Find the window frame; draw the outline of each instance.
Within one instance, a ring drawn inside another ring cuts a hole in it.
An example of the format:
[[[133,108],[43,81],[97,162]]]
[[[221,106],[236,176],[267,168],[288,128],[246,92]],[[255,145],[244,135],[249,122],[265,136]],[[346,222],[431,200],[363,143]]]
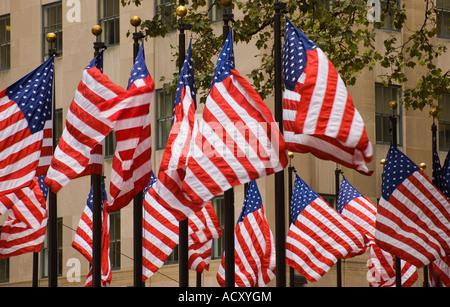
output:
[[[57,220],[57,276],[62,276],[63,266],[63,217],[58,217]],[[48,272],[49,266],[49,255],[48,238],[46,235],[43,247],[41,251],[41,278],[48,278],[49,276]]]
[[[102,29],[101,39],[105,44],[107,46],[115,46],[120,44],[120,0],[102,0],[98,0],[98,22]],[[118,6],[116,14],[106,16],[106,13],[105,13],[107,5],[106,3],[116,5]],[[112,40],[107,39],[109,36],[110,30],[108,26],[112,20],[114,27],[113,31],[114,31]],[[110,2],[114,1],[114,3]]]
[[[450,2],[448,7],[440,7],[439,2],[444,0],[437,0],[436,6],[436,13],[437,33],[437,37],[439,38],[446,39],[450,39],[450,20],[449,22],[450,16]],[[448,18],[442,18],[441,16],[445,15],[444,14],[448,16]],[[446,23],[447,25],[447,30],[441,30],[445,28]]]
[[[62,56],[63,52],[63,16],[62,1],[58,1],[43,5],[42,6],[42,27],[41,31],[42,35],[42,54],[44,59],[49,56],[48,50],[49,52],[49,44],[46,39],[46,35],[52,32],[56,34],[56,42],[52,44],[54,44],[56,51],[56,56],[58,57]],[[57,7],[60,7],[61,13],[60,19],[60,23],[58,23],[51,25],[46,25],[48,20],[46,14],[48,14],[47,10]]]
[[[386,134],[386,131],[384,131],[384,125],[379,126],[378,123],[378,119],[381,118],[384,124],[387,119],[388,123],[388,132],[390,129],[390,118],[392,115],[392,111],[389,107],[389,102],[394,99],[390,97],[389,101],[384,101],[382,102],[378,99],[384,99],[385,95],[384,91],[389,89],[391,91],[395,89],[397,90],[397,96],[395,100],[398,104],[398,108],[394,111],[397,118],[397,145],[400,146],[402,145],[402,111],[400,105],[400,100],[402,93],[402,87],[399,85],[393,85],[385,86],[381,83],[376,82],[375,85],[375,134],[376,144],[380,144],[389,145],[392,139],[390,136],[388,141],[383,138]],[[377,87],[383,90],[382,97],[377,98]],[[383,130],[381,134],[383,136],[380,141],[378,133],[378,128],[380,128]],[[382,103],[382,113],[377,110],[378,109],[379,103]]]
[[[4,34],[4,41],[0,41],[0,50],[4,48],[7,50],[5,60],[6,63],[4,65],[1,57],[0,60],[0,71],[5,71],[10,69],[11,67],[11,21],[10,14],[0,15],[0,21],[5,21]],[[9,26],[9,31],[8,29]],[[1,28],[0,31],[2,30]]]
[[[440,100],[439,98],[438,104],[442,111],[438,123],[438,135],[437,135],[439,146],[438,145],[439,151],[449,151],[450,149],[450,140],[447,143],[446,139],[448,138],[450,139],[450,136],[447,137],[447,131],[450,135],[450,94],[445,94]],[[448,129],[443,128],[448,125]],[[446,114],[447,112],[449,116],[445,116]],[[441,131],[441,129],[443,131],[443,135]]]
[[[156,132],[156,150],[163,150],[168,140],[173,121],[173,104],[175,97],[175,93],[165,91],[162,87],[161,89],[156,90],[155,97],[155,106],[156,110],[155,114]],[[171,110],[170,114],[165,114],[168,116],[160,117],[161,103],[165,103],[165,102],[169,101],[171,106],[170,110]],[[167,130],[164,138],[161,134],[163,131],[162,125],[169,121],[170,121],[170,125],[167,123],[168,132]],[[161,101],[161,95],[165,95],[163,101]],[[167,98],[168,94],[171,97]]]

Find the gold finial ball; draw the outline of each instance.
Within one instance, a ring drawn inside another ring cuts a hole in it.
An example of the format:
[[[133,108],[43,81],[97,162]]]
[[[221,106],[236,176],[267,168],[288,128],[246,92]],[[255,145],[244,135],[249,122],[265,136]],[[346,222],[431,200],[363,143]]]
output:
[[[46,35],[46,39],[48,43],[52,43],[56,41],[56,37],[57,38],[55,33],[49,33]]]
[[[437,117],[439,112],[437,108],[432,108],[429,113],[433,118]]]
[[[427,169],[426,168],[426,163],[420,163],[419,166],[421,170]]]
[[[289,150],[288,155],[289,159],[292,159],[294,157],[294,153],[290,151]]]
[[[392,101],[389,103],[389,107],[393,110],[397,109],[398,105],[396,101]]]
[[[223,6],[228,7],[232,4],[232,0],[222,0],[220,1]]]
[[[92,27],[92,31],[91,29],[93,35],[97,36],[101,35],[102,31],[102,27],[100,25],[96,25]]]
[[[136,27],[140,26],[141,22],[141,18],[137,16],[133,16],[130,20],[131,25],[135,27]]]
[[[177,16],[182,17],[186,16],[187,12],[187,10],[185,6],[180,5],[180,6],[177,7],[176,12]]]
[[[381,159],[380,161],[380,165],[383,166],[385,165],[385,161],[387,161],[385,159]]]

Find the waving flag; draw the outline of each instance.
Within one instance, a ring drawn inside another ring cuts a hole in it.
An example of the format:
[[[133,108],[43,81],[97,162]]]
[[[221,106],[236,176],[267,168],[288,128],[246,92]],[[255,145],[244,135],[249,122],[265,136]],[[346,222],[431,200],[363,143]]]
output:
[[[173,206],[180,219],[191,214],[199,209],[198,204],[203,204],[214,196],[235,186],[262,177],[272,174],[283,169],[287,164],[287,154],[282,136],[270,110],[251,86],[248,81],[243,78],[235,68],[232,37],[232,30],[229,35],[219,56],[213,77],[212,85],[208,95],[198,133],[195,138],[195,144],[191,155],[188,159],[186,174],[182,187],[192,201],[185,206],[179,207]]]
[[[8,194],[17,189],[30,186],[35,176],[45,174],[48,164],[48,157],[52,155],[51,147],[52,143],[51,125],[53,96],[54,58],[52,57],[37,68],[12,85],[0,92],[0,195]]]
[[[141,191],[147,186],[151,176],[151,127],[149,113],[150,104],[154,91],[154,83],[149,73],[145,62],[144,47],[142,43],[130,75],[126,98],[122,95],[117,98],[117,107],[112,107],[114,100],[99,105],[103,115],[112,121],[117,143],[116,149],[113,160],[110,187],[111,202],[108,207],[108,211],[113,211],[121,209],[129,203],[137,193]]]
[[[316,282],[340,259],[352,257],[364,253],[366,249],[367,242],[367,238],[358,226],[343,216],[338,213],[315,192],[296,174],[295,184],[291,202],[291,225],[287,236],[286,245],[286,258],[287,264],[294,268],[310,282]]]
[[[93,188],[92,186],[83,212],[71,246],[79,252],[92,264],[93,246]],[[108,202],[105,187],[104,179],[103,178],[101,183],[102,189],[102,206],[103,204],[102,225],[101,260],[101,278],[103,286],[109,286],[111,281],[112,275],[109,254],[109,247],[110,243],[109,232],[109,215],[106,210],[107,202]],[[85,286],[90,288],[92,285],[92,265],[88,274]]]
[[[286,32],[283,51],[283,73],[285,88],[283,103],[283,115],[284,135],[287,149],[294,152],[311,153],[321,159],[333,161],[367,175],[373,174],[367,168],[365,164],[370,162],[373,154],[362,117],[356,109],[343,81],[332,64],[323,52],[286,18]]]
[[[73,100],[69,108],[66,119],[66,125],[57,147],[55,150],[45,181],[45,183],[55,194],[72,179],[88,174],[87,169],[94,162],[92,153],[96,151],[96,147],[108,134],[112,128],[112,123],[102,116],[98,106],[101,102],[110,100],[125,92],[125,90],[111,82],[107,76],[106,77],[96,65],[101,65],[102,61],[103,51],[93,59],[84,71]]]
[[[422,267],[435,260],[445,257],[450,251],[450,204],[448,200],[430,181],[420,168],[395,147],[391,146],[387,155],[383,173],[382,194],[379,204],[376,219],[376,229],[375,238],[378,246],[400,258],[409,262],[417,267]]]
[[[7,195],[0,196],[0,213],[5,213],[4,208],[9,208],[9,214],[8,218],[3,224],[1,228],[0,241],[0,258],[5,258],[31,252],[39,252],[42,248],[44,242],[48,217],[44,192],[46,188],[42,184],[36,176],[30,185]]]
[[[348,181],[344,176],[340,185],[337,203],[337,211],[360,226],[369,240],[368,243],[370,250],[369,265],[368,280],[371,287],[390,287],[395,285],[395,277],[396,279],[394,256],[380,249],[375,243],[376,206],[366,197],[359,193]],[[401,261],[401,270],[402,286],[407,287],[411,286],[417,281],[418,277],[416,267],[404,261]]]
[[[238,219],[237,225],[235,229],[235,285],[241,287],[259,287],[264,286],[272,280],[275,276],[276,265],[275,260],[275,247],[272,233],[267,222],[262,204],[261,196],[255,181],[251,180],[248,186],[241,214]],[[224,253],[217,275],[217,280],[221,286],[225,286],[225,259],[226,255]]]

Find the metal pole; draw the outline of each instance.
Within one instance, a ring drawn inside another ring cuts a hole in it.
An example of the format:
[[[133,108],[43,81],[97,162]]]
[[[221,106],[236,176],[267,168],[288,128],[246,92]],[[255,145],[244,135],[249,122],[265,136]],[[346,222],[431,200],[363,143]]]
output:
[[[47,228],[48,244],[48,287],[57,287],[58,283],[58,268],[57,223],[57,199],[56,194],[49,189],[48,194],[49,201],[48,212],[48,224]],[[55,76],[53,79],[53,91],[52,98],[53,96],[52,111],[52,131],[53,151],[56,149],[56,137],[55,133],[56,129],[55,112]],[[49,56],[52,57],[56,56],[57,50],[51,46],[56,40],[56,35],[53,33],[49,33],[46,38],[50,45],[49,52]],[[37,270],[38,257],[36,254],[34,261]],[[37,271],[33,273],[33,277],[37,279]],[[32,285],[37,286],[37,280],[34,280]]]
[[[235,225],[234,206],[234,189],[232,188],[224,192],[224,203],[225,223],[224,227],[225,245],[225,287],[235,287],[235,258],[234,229]],[[224,23],[223,28],[223,42],[224,44],[229,34],[230,29],[229,22],[233,20],[234,15],[228,13],[223,15],[223,19]]]
[[[289,205],[292,198],[293,190],[293,172],[295,171],[295,167],[291,166],[291,161],[293,157],[293,153],[289,151],[289,155],[290,161],[289,159],[288,176],[288,197]],[[293,267],[289,267],[290,284],[290,288],[295,286],[295,271]],[[291,223],[291,215],[290,206],[289,208],[289,214],[288,223]]]
[[[134,287],[143,287],[144,285],[142,275],[143,277],[143,270],[142,229],[143,192],[139,191],[133,200],[133,229],[134,227],[133,236],[133,253],[134,263],[133,261],[134,269]],[[141,31],[137,31],[137,27],[141,24],[141,18],[135,16],[130,19],[131,24],[135,27],[135,31],[133,34],[133,64],[137,57],[139,50],[139,40],[144,38],[145,36]]]
[[[286,223],[285,219],[284,170],[275,173],[275,205],[276,239],[276,270],[277,274],[276,283],[278,287],[285,287],[286,285],[286,231],[285,227]],[[275,79],[275,119],[279,124],[280,131],[283,133],[282,116],[282,102],[282,55],[281,32],[281,17],[286,7],[286,4],[281,2],[275,2],[274,6],[275,10],[274,21],[274,41]]]
[[[337,209],[337,202],[339,194],[339,185],[340,175],[342,172],[341,170],[336,167],[335,172],[335,187],[336,211]],[[338,259],[337,262],[336,266],[337,272],[337,287],[342,287],[342,272],[341,259]]]
[[[101,253],[102,243],[101,245],[102,237],[102,195],[101,184],[102,174],[91,174],[91,184],[93,188],[93,227],[92,268],[92,287],[101,287]],[[93,28],[92,33],[97,36],[97,40],[94,44],[94,57],[98,55],[105,46],[104,42],[99,42],[99,37],[101,33],[101,28],[97,26]],[[94,28],[97,30],[96,32]]]
[[[188,232],[188,219],[179,222],[179,244],[178,248],[179,252],[179,287],[189,287],[189,265],[188,261],[189,259],[188,250],[189,246],[188,241],[189,237]],[[182,19],[186,14],[187,10],[180,7],[177,9],[177,13],[181,18],[179,25],[179,70],[180,74],[185,58],[186,49],[185,46],[185,35],[184,31],[191,29],[191,25],[183,23]]]

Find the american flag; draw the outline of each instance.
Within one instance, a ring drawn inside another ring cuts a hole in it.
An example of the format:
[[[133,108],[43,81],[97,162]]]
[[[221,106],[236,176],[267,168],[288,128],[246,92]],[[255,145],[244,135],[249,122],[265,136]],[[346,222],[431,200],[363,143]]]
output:
[[[377,209],[375,239],[378,246],[400,258],[409,262],[419,268],[435,260],[445,257],[450,251],[450,204],[448,200],[431,182],[419,167],[393,145],[388,152],[384,168],[382,186],[382,196]]]
[[[370,249],[370,255],[368,263],[368,280],[371,287],[390,287],[395,285],[395,277],[396,279],[394,258],[391,254],[384,251],[378,247],[375,243],[376,206],[366,197],[356,190],[344,176],[341,181],[337,203],[337,211],[360,226],[368,239],[368,245]],[[416,267],[404,261],[401,261],[401,270],[402,286],[406,287],[411,286],[417,281],[418,277]]]
[[[249,184],[245,197],[243,207],[235,229],[235,285],[241,287],[261,287],[267,285],[275,276],[276,267],[275,258],[275,247],[272,233],[267,222],[262,204],[261,196],[256,183],[253,179]],[[217,280],[221,286],[225,286],[225,252],[217,274]]]
[[[99,104],[102,115],[112,121],[117,143],[112,165],[110,188],[111,201],[108,207],[109,212],[121,209],[129,203],[137,193],[141,191],[147,186],[151,176],[151,126],[149,112],[150,103],[154,92],[154,83],[148,71],[145,61],[144,44],[142,43],[133,66],[129,80],[127,91],[124,95],[120,95],[114,100]],[[117,106],[113,106],[116,102]]]
[[[46,207],[45,194],[46,187],[42,186],[42,182],[35,176],[30,186],[19,189],[10,194],[0,196],[0,213],[3,213],[1,208],[10,208],[8,218],[1,227],[0,244],[0,258],[6,258],[32,252],[39,252],[42,248],[44,241],[46,232],[47,220],[48,216]]]
[[[29,186],[37,175],[44,175],[48,166],[49,159],[52,155],[52,132],[51,128],[53,94],[54,59],[52,57],[21,79],[4,90],[0,92],[0,195],[8,194],[17,189]]]
[[[92,167],[92,170],[101,171],[103,163],[102,156],[98,151],[100,149],[99,145],[112,129],[112,123],[102,116],[98,106],[101,102],[110,100],[125,92],[124,89],[110,81],[107,76],[103,74],[99,68],[102,64],[103,50],[89,64],[83,72],[82,79],[79,84],[74,97],[67,114],[65,128],[55,151],[44,183],[55,193],[56,193],[73,179],[89,174],[88,170]],[[92,164],[99,164],[100,167],[93,167]]]
[[[233,187],[282,170],[287,164],[287,155],[283,138],[270,110],[247,80],[241,76],[235,68],[232,35],[231,30],[219,56],[213,77],[213,81],[207,98],[192,154],[188,159],[186,173],[182,186],[194,205],[188,204],[182,208],[173,208],[180,211],[177,215],[188,216],[199,209],[196,206]]]
[[[286,18],[286,32],[283,50],[283,76],[286,89],[284,93],[283,104],[283,115],[284,135],[287,149],[294,152],[311,153],[321,159],[333,161],[367,175],[373,174],[367,168],[365,164],[370,162],[373,154],[362,117],[356,109],[343,81],[332,64],[321,50]]]
[[[92,264],[93,246],[93,188],[92,186],[87,199],[85,208],[82,214],[71,246],[79,252]],[[103,286],[109,286],[111,281],[112,275],[109,254],[109,247],[110,243],[109,232],[109,215],[106,210],[107,202],[108,202],[105,187],[104,177],[102,179],[101,185],[102,191],[102,231],[101,254],[101,280]],[[92,267],[91,265],[85,285],[87,287],[92,287]]]
[[[297,175],[296,176],[290,209],[291,215],[291,223],[286,241],[286,256],[287,264],[295,269],[310,282],[316,282],[340,259],[352,257],[364,253],[367,247],[367,238],[358,226],[338,213],[315,192]]]

